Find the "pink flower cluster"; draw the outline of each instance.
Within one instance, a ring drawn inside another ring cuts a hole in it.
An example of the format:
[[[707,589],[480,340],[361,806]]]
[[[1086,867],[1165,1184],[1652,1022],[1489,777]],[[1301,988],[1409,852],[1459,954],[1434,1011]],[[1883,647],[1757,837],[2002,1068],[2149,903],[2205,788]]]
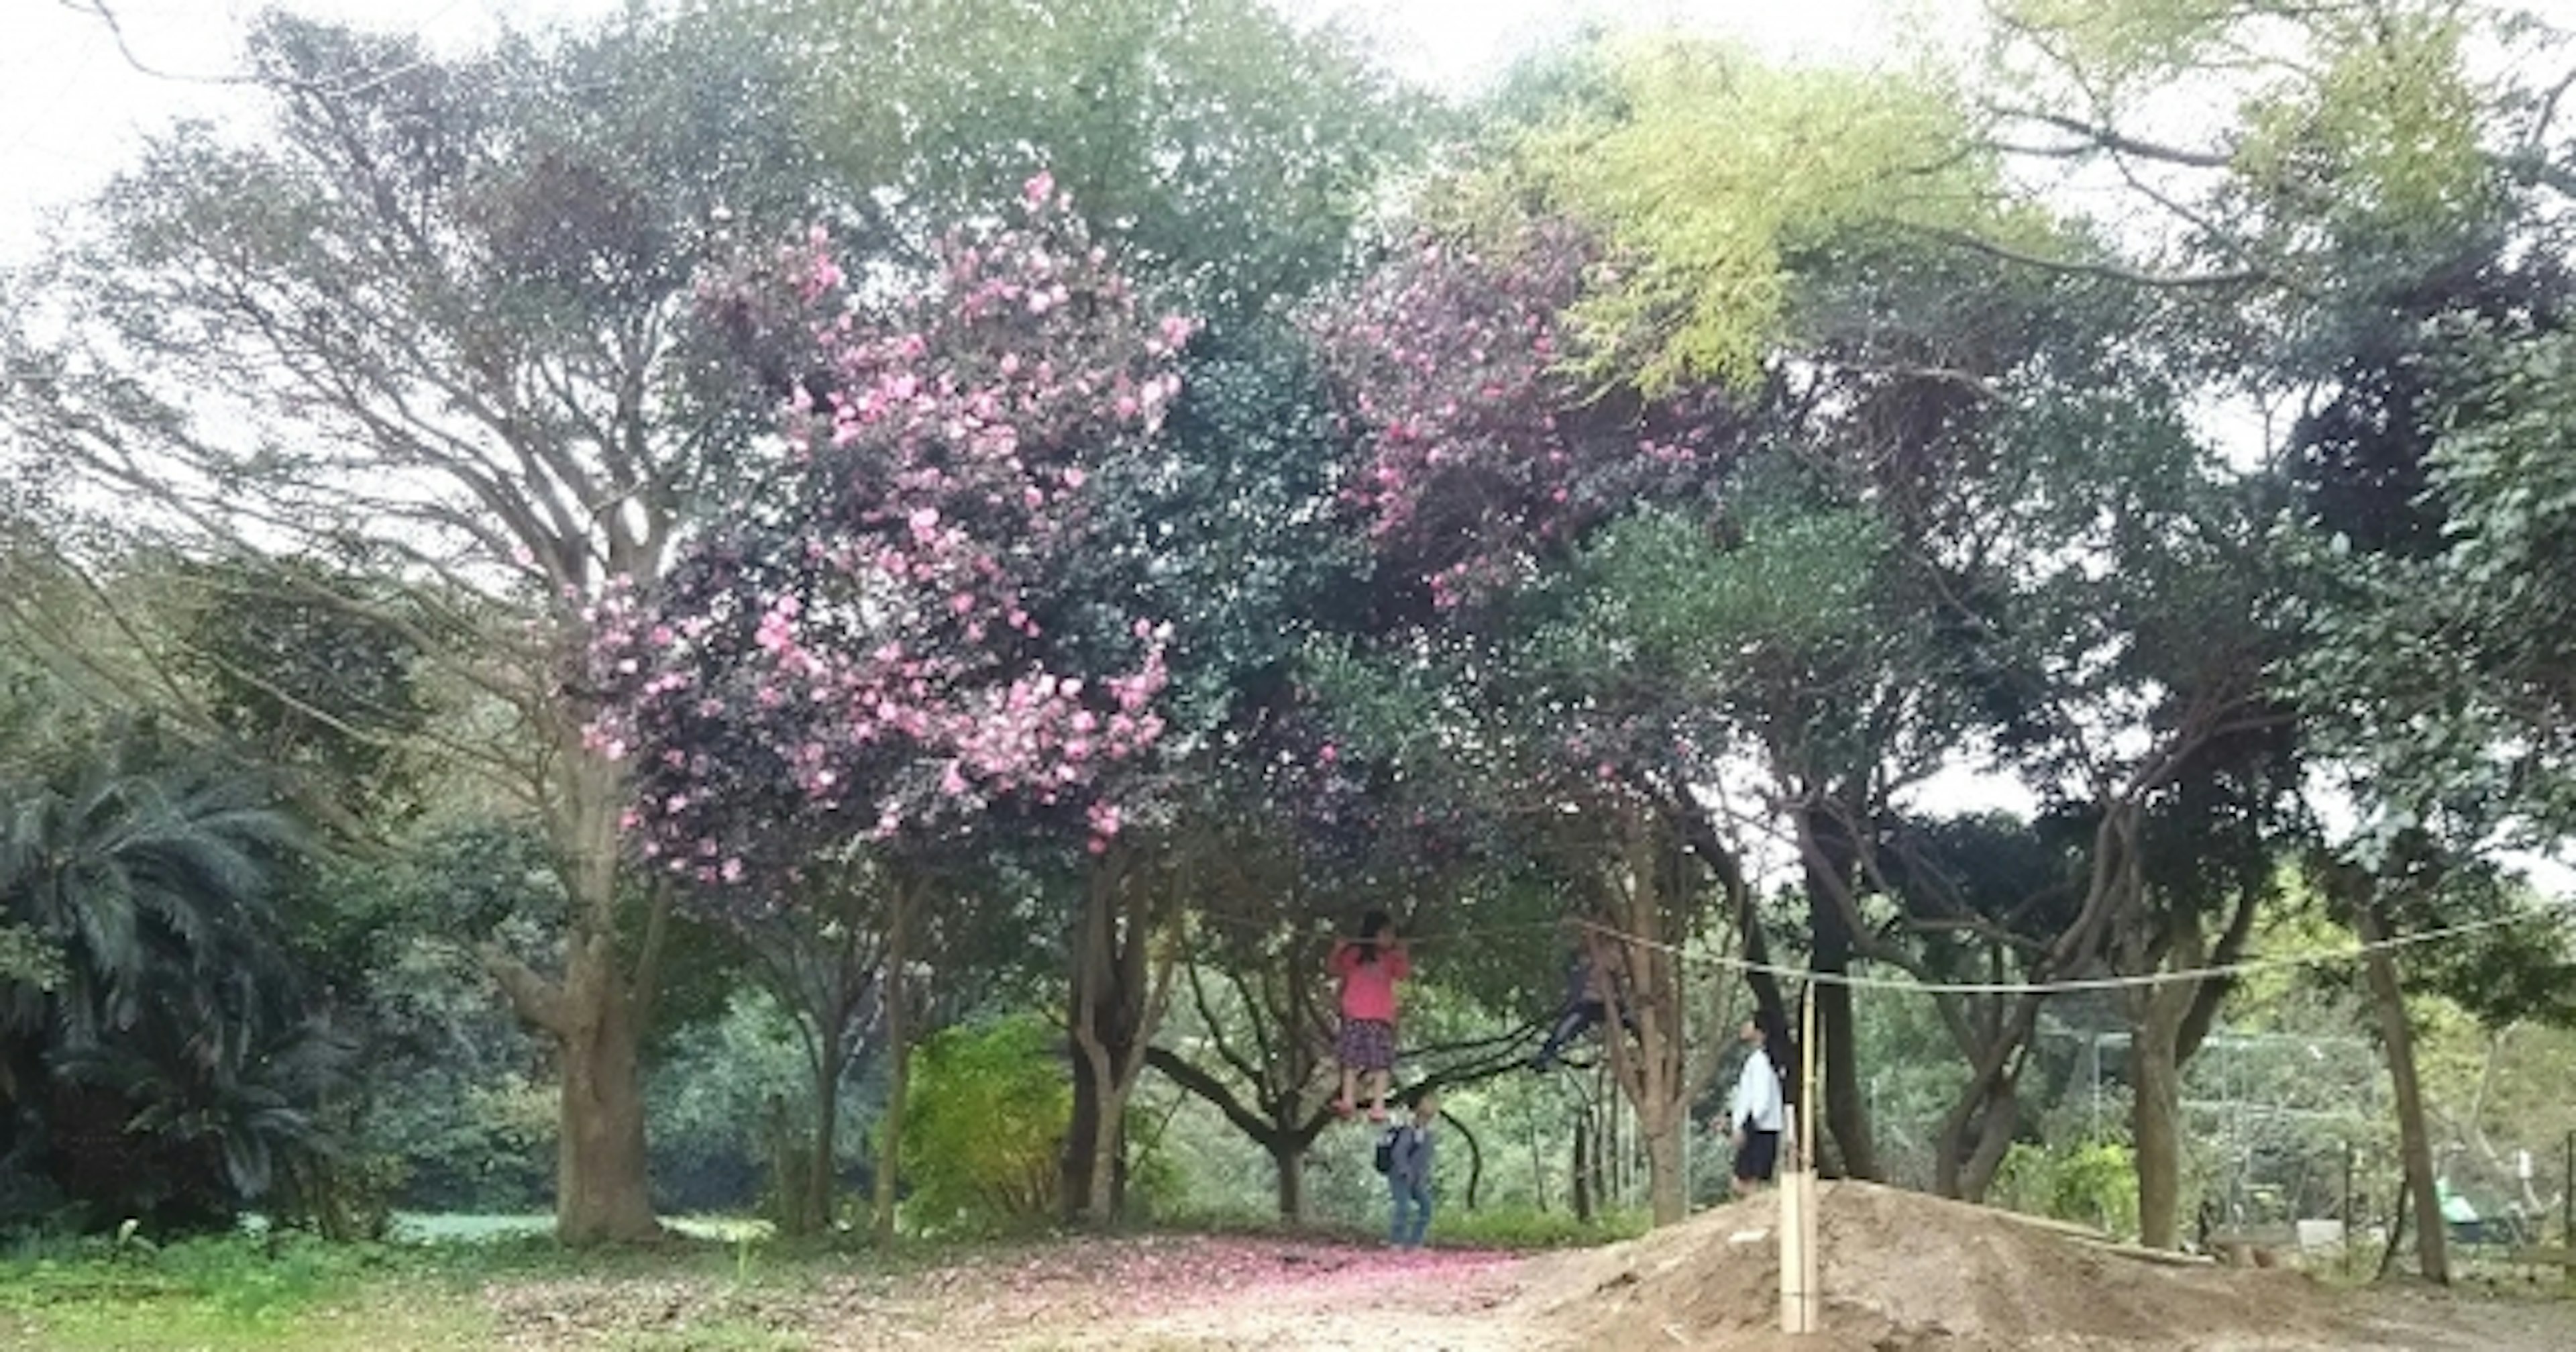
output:
[[[1136,617],[1118,637],[1133,657],[1104,663],[1100,636],[1075,644],[1049,626],[1070,561],[1096,547],[1095,507],[1125,467],[1150,452],[1181,385],[1176,361],[1196,326],[1187,317],[1150,314],[1042,174],[1028,184],[1026,224],[953,244],[945,267],[903,303],[870,311],[846,297],[847,275],[818,230],[763,275],[795,298],[708,296],[730,316],[802,309],[814,367],[831,373],[826,392],[797,391],[785,413],[793,462],[761,507],[788,524],[762,544],[710,542],[675,570],[654,614],[633,606],[601,616],[590,667],[613,696],[591,733],[599,751],[632,758],[640,790],[629,824],[645,851],[702,883],[741,879],[743,854],[784,814],[847,819],[880,836],[950,826],[1007,800],[1078,811],[1101,849],[1126,819],[1116,799],[1164,735],[1170,627]]]
[[[1539,222],[1487,251],[1427,239],[1379,267],[1358,288],[1313,318],[1309,328],[1340,390],[1344,422],[1363,448],[1340,493],[1377,551],[1411,568],[1440,610],[1473,604],[1528,579],[1538,560],[1565,547],[1584,529],[1646,493],[1670,492],[1705,473],[1707,454],[1723,432],[1704,398],[1654,403],[1588,385],[1569,367],[1564,316],[1599,263],[1599,249],[1566,222]]]

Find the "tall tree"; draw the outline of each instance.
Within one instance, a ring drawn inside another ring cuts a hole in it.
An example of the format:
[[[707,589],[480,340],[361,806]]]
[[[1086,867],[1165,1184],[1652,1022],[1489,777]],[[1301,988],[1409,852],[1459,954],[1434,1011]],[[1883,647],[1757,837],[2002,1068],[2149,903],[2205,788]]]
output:
[[[1084,555],[1141,550],[1103,503],[1119,480],[1150,474],[1192,321],[1152,312],[1043,171],[1027,182],[1016,222],[951,237],[939,272],[910,279],[876,306],[852,306],[848,277],[818,234],[721,302],[756,351],[817,336],[786,412],[786,457],[743,503],[733,528],[698,540],[649,602],[616,595],[592,662],[615,701],[588,737],[611,758],[633,760],[637,797],[627,821],[661,872],[710,894],[718,911],[788,905],[810,854],[831,842],[879,841],[906,887],[924,853],[1006,821],[1089,841],[1084,900],[1072,928],[1076,1122],[1116,1123],[1141,1065],[1154,1011],[1143,969],[1168,891],[1128,838],[1166,730],[1169,625],[1081,585]],[[1069,1150],[1067,1200],[1090,1220],[1112,1218],[1121,1145],[1114,1127]]]
[[[419,45],[281,16],[259,26],[250,51],[271,115],[261,137],[165,136],[101,198],[91,234],[39,279],[53,325],[13,327],[7,351],[6,415],[26,446],[82,463],[178,530],[234,546],[376,544],[409,592],[400,611],[377,610],[475,710],[439,724],[439,744],[542,822],[572,904],[562,969],[550,977],[496,947],[485,953],[514,1007],[557,1043],[564,1078],[557,1232],[575,1243],[652,1235],[636,1052],[656,984],[658,900],[621,878],[614,829],[624,798],[618,767],[582,741],[593,701],[574,678],[611,579],[650,579],[743,427],[732,404],[703,397],[687,342],[694,275],[727,223],[799,215],[809,177],[767,66],[747,49],[693,50],[644,25],[448,61]]]

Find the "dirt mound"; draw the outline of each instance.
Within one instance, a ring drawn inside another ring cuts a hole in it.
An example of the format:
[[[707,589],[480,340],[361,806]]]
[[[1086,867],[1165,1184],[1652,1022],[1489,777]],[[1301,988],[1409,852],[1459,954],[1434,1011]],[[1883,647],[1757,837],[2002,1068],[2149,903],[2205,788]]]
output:
[[[1536,1269],[1518,1306],[1530,1317],[1585,1347],[1839,1350],[1904,1350],[2193,1348],[2221,1352],[2352,1346],[2369,1340],[2364,1331],[2339,1317],[2309,1280],[2295,1273],[2157,1264],[1991,1209],[1855,1182],[1820,1185],[1824,1337],[1790,1338],[1780,1334],[1776,1199],[1734,1203],[1637,1241],[1564,1258]]]

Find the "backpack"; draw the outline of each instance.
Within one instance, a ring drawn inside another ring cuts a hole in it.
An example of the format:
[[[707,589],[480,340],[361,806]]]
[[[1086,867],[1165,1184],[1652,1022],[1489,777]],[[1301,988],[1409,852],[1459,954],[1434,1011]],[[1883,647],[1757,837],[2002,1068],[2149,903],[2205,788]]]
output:
[[[1404,1128],[1400,1126],[1390,1126],[1381,1135],[1376,1144],[1373,1157],[1373,1165],[1376,1172],[1381,1175],[1392,1174],[1394,1167],[1397,1144]]]

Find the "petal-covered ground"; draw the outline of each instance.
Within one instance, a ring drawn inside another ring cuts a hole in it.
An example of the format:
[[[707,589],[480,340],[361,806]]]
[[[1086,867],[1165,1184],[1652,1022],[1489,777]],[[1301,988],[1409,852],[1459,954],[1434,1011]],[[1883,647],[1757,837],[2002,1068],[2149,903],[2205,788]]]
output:
[[[2366,1347],[2452,1352],[2561,1352],[2576,1345],[2576,1302],[2404,1289],[2368,1293],[2338,1292],[2293,1273],[2140,1263],[1986,1211],[1858,1186],[1827,1206],[1827,1327],[1824,1336],[1790,1341],[1774,1331],[1776,1272],[1760,1203],[1724,1208],[1633,1243],[1548,1256],[1437,1249],[1413,1252],[1311,1238],[1170,1235],[1067,1239],[989,1251],[904,1273],[807,1268],[780,1282],[626,1276],[508,1282],[485,1290],[507,1346],[527,1348],[885,1349],[926,1347],[1211,1352],[1215,1349],[1444,1352],[1667,1347],[1776,1352],[2199,1349],[2203,1352],[2279,1352]]]

